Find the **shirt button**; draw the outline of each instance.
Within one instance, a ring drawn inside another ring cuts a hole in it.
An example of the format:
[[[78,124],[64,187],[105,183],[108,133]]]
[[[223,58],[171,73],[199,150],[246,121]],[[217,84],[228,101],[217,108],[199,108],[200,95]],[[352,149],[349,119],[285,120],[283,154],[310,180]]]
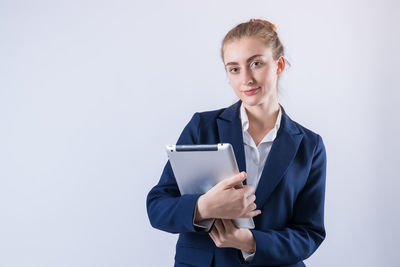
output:
[[[259,158],[255,156],[254,158],[254,162],[258,164],[259,160]]]

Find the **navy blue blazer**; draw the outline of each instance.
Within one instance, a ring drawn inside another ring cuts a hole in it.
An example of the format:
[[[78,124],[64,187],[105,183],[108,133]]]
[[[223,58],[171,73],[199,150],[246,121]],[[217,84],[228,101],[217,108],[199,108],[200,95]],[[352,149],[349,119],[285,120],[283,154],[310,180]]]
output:
[[[150,222],[153,227],[171,233],[180,233],[176,246],[175,266],[233,267],[238,266],[305,266],[302,261],[310,256],[318,247],[325,238],[324,217],[324,203],[326,172],[326,151],[322,140],[320,136],[290,119],[281,105],[282,113],[281,124],[267,159],[258,185],[255,193],[256,197],[255,203],[262,213],[254,218],[255,229],[250,229],[256,241],[256,251],[253,259],[249,263],[245,263],[240,250],[233,248],[217,248],[207,232],[193,225],[193,219],[196,202],[200,194],[188,194],[181,196],[169,161],[167,161],[158,184],[152,188],[147,197],[147,211]],[[241,99],[234,104],[226,108],[204,112],[196,112],[183,130],[176,144],[205,144],[228,143],[232,144],[240,172],[246,170],[241,120],[239,111]]]

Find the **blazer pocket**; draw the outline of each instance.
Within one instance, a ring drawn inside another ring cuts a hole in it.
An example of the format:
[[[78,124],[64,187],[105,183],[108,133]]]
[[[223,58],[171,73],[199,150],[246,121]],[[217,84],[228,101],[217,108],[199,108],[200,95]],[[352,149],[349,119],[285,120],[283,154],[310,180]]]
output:
[[[212,262],[213,257],[213,253],[212,251],[208,251],[198,248],[186,246],[178,245],[176,248],[175,263],[175,267],[185,266],[200,267],[210,267]]]

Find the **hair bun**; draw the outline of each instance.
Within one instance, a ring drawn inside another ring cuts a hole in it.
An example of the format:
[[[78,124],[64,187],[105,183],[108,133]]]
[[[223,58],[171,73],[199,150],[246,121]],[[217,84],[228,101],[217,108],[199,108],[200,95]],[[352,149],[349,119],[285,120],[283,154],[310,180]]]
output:
[[[256,19],[250,19],[249,22],[257,22],[261,23],[266,26],[269,27],[270,27],[275,31],[277,31],[277,27],[273,24],[270,22],[266,20]]]

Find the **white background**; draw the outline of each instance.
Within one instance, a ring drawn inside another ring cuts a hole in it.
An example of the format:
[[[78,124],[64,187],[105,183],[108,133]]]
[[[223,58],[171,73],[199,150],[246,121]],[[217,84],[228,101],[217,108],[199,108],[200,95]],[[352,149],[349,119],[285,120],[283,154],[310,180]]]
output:
[[[398,205],[399,178],[399,89],[400,5],[398,1],[316,1],[66,1],[32,1],[0,0],[0,267],[45,266],[114,266],[172,266],[177,236],[153,229],[148,220],[145,203],[148,191],[158,182],[166,160],[164,145],[174,143],[194,112],[226,107],[237,100],[227,80],[219,53],[222,39],[230,28],[251,18],[268,19],[276,25],[292,67],[286,71],[280,85],[280,101],[291,118],[322,135],[327,150],[328,164],[325,214],[327,237],[321,246],[306,262],[308,266],[396,266],[398,260],[400,213]]]

